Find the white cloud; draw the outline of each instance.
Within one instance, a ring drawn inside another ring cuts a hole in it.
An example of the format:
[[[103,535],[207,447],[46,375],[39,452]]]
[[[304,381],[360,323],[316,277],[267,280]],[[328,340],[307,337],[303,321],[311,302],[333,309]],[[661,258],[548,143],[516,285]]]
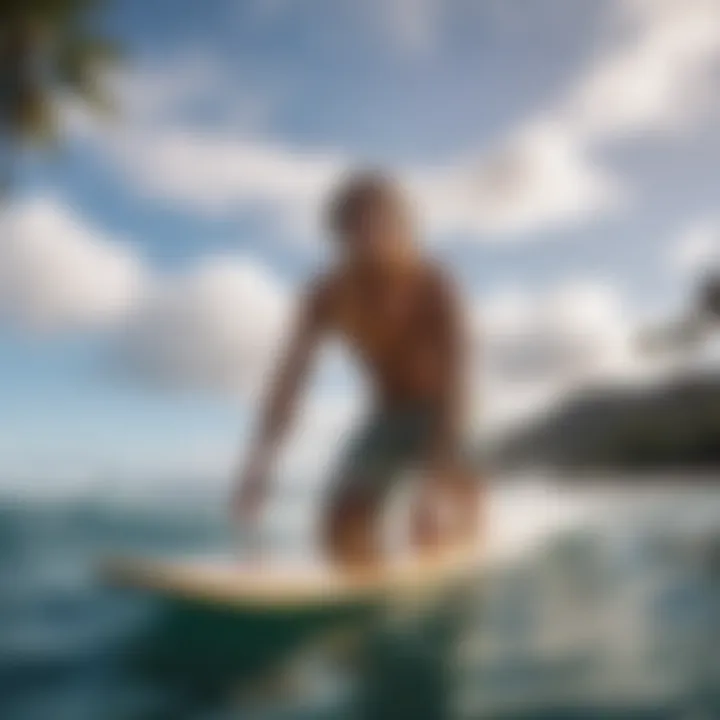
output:
[[[685,229],[670,248],[667,259],[669,268],[674,272],[684,276],[694,277],[703,273],[710,269],[720,269],[720,228],[715,222],[704,220],[695,223]]]
[[[420,172],[409,178],[410,186],[414,187],[431,228],[440,236],[455,233],[495,233],[499,234],[528,233],[538,229],[580,221],[617,203],[621,195],[619,187],[609,174],[590,160],[585,149],[560,125],[551,121],[540,121],[522,128],[501,146],[475,165],[467,164],[450,168],[444,172],[432,171]]]
[[[423,206],[437,232],[504,233],[528,233],[544,228],[584,221],[618,206],[628,192],[621,181],[599,163],[595,156],[600,145],[625,135],[655,132],[671,132],[704,115],[717,93],[717,63],[720,59],[720,2],[716,0],[631,0],[618,4],[621,23],[593,64],[579,76],[559,102],[519,125],[490,152],[474,161],[459,163],[441,172],[428,168],[417,181]]]
[[[616,206],[628,194],[621,181],[594,158],[599,146],[615,138],[635,133],[671,131],[701,116],[717,93],[716,63],[720,60],[720,1],[714,0],[630,0],[619,4],[622,23],[592,66],[579,76],[562,100],[519,126],[497,148],[474,163],[459,164],[447,177],[430,175],[426,204],[439,229],[503,233],[529,232],[550,226],[585,221]]]
[[[208,258],[184,274],[156,279],[153,288],[129,317],[118,347],[123,363],[141,378],[177,389],[189,388],[241,395],[247,394],[263,375],[270,362],[286,318],[287,302],[285,288],[265,268],[249,258]]]
[[[0,315],[21,326],[29,326],[38,330],[64,330],[70,328],[102,327],[124,315],[140,294],[144,283],[144,274],[141,262],[127,247],[117,243],[59,202],[47,198],[19,202],[7,211],[0,224]]]
[[[627,320],[621,300],[613,288],[602,283],[572,282],[555,287],[543,294],[507,292],[490,299],[484,309],[484,324],[488,339],[488,360],[491,370],[509,379],[526,380],[526,379],[583,376],[616,363],[624,350],[627,331]]]
[[[568,102],[570,121],[576,124],[580,131],[592,136],[602,136],[652,130],[667,130],[693,117],[717,91],[717,81],[713,74],[714,65],[720,58],[720,2],[716,0],[627,0],[620,4],[622,41],[607,52],[576,86]]]
[[[223,216],[249,210],[263,211],[288,234],[308,238],[311,229],[316,231],[322,204],[333,185],[352,164],[352,160],[339,154],[311,152],[231,136],[176,129],[156,133],[123,136],[114,146],[116,161],[129,178],[150,196],[211,215]],[[572,139],[551,123],[525,128],[482,164],[446,167],[407,167],[398,173],[405,180],[434,237],[451,237],[456,233],[516,233],[578,221],[617,202],[620,193],[606,172],[592,165]]]
[[[322,203],[335,182],[354,165],[353,158],[340,152],[304,150],[265,140],[218,131],[213,133],[175,126],[160,127],[150,123],[109,134],[88,135],[100,143],[129,181],[149,197],[211,216],[237,215],[249,211],[260,212],[287,236],[316,239],[321,230],[318,225]],[[612,177],[589,158],[587,150],[554,121],[543,119],[521,128],[491,154],[478,162],[465,161],[442,166],[407,166],[396,171],[407,184],[434,240],[465,234],[482,240],[484,234],[507,235],[583,221],[587,216],[607,209],[618,203],[622,192]]]
[[[172,201],[181,205],[191,205],[197,210],[211,214],[230,214],[249,209],[263,209],[286,223],[289,219],[304,218],[317,207],[331,183],[340,173],[345,163],[330,153],[323,155],[289,149],[278,145],[248,140],[236,136],[176,129],[127,135],[118,138],[113,150],[117,161],[129,178],[152,196]]]
[[[58,201],[40,198],[17,203],[5,214],[0,225],[0,320],[28,332],[49,332],[98,331],[108,333],[116,363],[145,380],[174,387],[246,394],[269,364],[286,319],[288,305],[287,288],[267,268],[248,257],[232,256],[203,259],[186,272],[158,276],[126,246],[116,242]]]
[[[567,281],[542,292],[508,290],[496,293],[479,304],[477,314],[477,333],[484,399],[483,408],[492,424],[500,427],[548,406],[578,387],[598,381],[635,377],[640,367],[632,342],[634,322],[616,289],[602,282]]]

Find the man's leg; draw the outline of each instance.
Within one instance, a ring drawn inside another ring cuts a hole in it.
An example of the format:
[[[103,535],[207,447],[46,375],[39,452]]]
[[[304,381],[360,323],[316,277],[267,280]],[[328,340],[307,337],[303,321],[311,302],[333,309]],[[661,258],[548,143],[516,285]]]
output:
[[[380,527],[380,518],[382,514],[382,500],[371,493],[349,489],[336,492],[326,507],[323,528],[322,539],[326,555],[335,565],[352,570],[360,570],[371,569],[382,560],[382,549]]]
[[[483,488],[478,478],[468,471],[459,470],[439,480],[428,488],[422,490],[423,495],[416,504],[411,519],[411,542],[418,551],[430,554],[452,548],[477,542],[482,529],[484,510]]]
[[[326,554],[333,563],[343,567],[361,570],[371,568],[381,562],[383,551],[380,525],[388,490],[400,467],[397,443],[393,436],[395,423],[384,414],[373,415],[351,441],[341,461],[333,484],[330,490],[322,524],[322,540]]]

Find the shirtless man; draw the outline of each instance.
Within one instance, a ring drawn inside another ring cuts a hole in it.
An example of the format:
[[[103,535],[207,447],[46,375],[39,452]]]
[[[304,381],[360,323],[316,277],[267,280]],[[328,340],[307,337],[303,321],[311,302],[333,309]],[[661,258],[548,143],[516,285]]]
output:
[[[430,551],[475,537],[478,507],[478,485],[461,460],[464,389],[464,344],[459,307],[453,286],[437,265],[423,257],[415,241],[409,209],[398,188],[386,178],[371,173],[354,176],[341,187],[329,206],[328,221],[340,255],[337,265],[311,284],[304,298],[291,341],[277,372],[234,499],[239,518],[247,523],[255,520],[266,494],[268,473],[307,373],[309,361],[320,341],[330,335],[340,338],[359,361],[369,377],[374,401],[370,418],[351,443],[332,485],[323,522],[322,535],[328,557],[344,566],[367,567],[381,558],[378,523],[388,492],[405,469],[418,469],[419,486],[411,526],[411,540],[419,550]],[[448,522],[443,526],[438,508],[444,506]]]

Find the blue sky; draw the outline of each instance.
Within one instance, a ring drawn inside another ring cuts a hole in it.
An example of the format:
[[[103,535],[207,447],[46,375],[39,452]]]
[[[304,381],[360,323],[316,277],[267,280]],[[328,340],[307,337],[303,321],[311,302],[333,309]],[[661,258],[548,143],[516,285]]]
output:
[[[472,325],[481,328],[485,359],[477,368],[489,422],[513,416],[588,378],[637,374],[638,364],[627,339],[640,321],[681,307],[695,272],[718,256],[717,192],[720,161],[720,6],[716,0],[314,0],[218,0],[212,1],[117,2],[103,21],[127,48],[127,62],[109,81],[121,110],[115,122],[99,121],[69,100],[62,108],[67,147],[53,158],[28,158],[0,243],[0,475],[10,483],[59,483],[94,476],[121,477],[135,483],[182,474],[226,478],[247,434],[250,411],[285,324],[294,291],[329,256],[317,219],[325,193],[347,168],[377,164],[396,173],[417,203],[427,249],[451,267],[465,288]],[[323,364],[287,461],[297,473],[318,467],[352,416],[358,385],[349,365],[332,352]]]

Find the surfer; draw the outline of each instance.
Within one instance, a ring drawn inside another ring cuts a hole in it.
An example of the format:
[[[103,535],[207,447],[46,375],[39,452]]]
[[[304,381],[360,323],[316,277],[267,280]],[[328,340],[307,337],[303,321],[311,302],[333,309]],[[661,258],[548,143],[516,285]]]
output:
[[[329,336],[337,337],[357,359],[369,378],[373,399],[370,417],[351,442],[332,482],[322,523],[322,539],[329,558],[343,566],[368,567],[382,558],[378,525],[388,493],[406,470],[417,469],[418,485],[411,521],[411,541],[418,550],[430,553],[475,538],[479,507],[479,485],[462,458],[465,387],[465,345],[460,303],[452,281],[438,264],[423,255],[415,237],[415,230],[408,202],[395,182],[378,173],[358,173],[343,183],[328,205],[327,221],[338,255],[338,263],[308,285],[286,351],[274,379],[260,419],[259,427],[238,483],[234,503],[240,521],[255,522],[267,492],[269,471],[307,376],[309,361],[321,341]]]

